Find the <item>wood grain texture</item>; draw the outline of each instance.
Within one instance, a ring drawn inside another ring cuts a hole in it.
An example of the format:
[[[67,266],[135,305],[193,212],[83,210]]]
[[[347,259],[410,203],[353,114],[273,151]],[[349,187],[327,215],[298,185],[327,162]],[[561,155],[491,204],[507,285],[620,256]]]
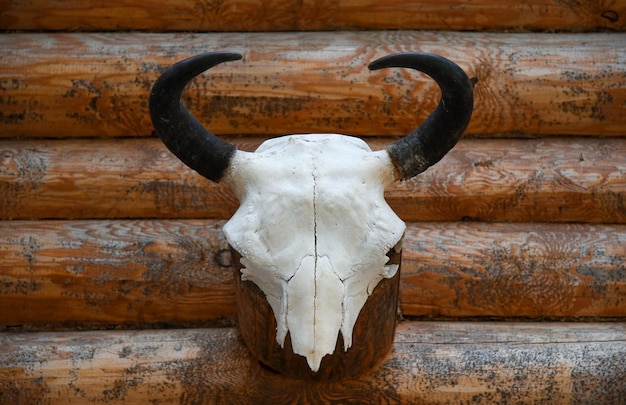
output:
[[[5,34],[0,37],[0,112],[0,137],[31,136],[39,137],[148,135],[152,131],[147,108],[150,87],[164,68],[183,58],[203,52],[225,50],[243,53],[245,60],[221,65],[193,82],[184,97],[191,110],[216,134],[254,134],[275,135],[292,133],[337,132],[358,135],[404,135],[419,125],[434,108],[440,96],[435,83],[425,76],[407,70],[391,69],[369,72],[365,66],[380,56],[399,52],[421,51],[438,53],[455,61],[475,80],[475,112],[467,133],[481,135],[518,134],[625,135],[626,119],[626,34],[514,34],[407,31],[358,32],[159,34],[129,33],[87,34]]]
[[[116,325],[197,325],[222,319],[234,320],[236,316],[235,295],[232,277],[233,266],[227,244],[221,233],[222,221],[178,220],[112,221],[0,221],[0,328],[46,329],[104,327]],[[492,317],[569,318],[626,317],[626,227],[620,225],[442,223],[409,223],[404,243],[399,307],[405,316],[436,317]]]
[[[200,176],[185,166],[156,139],[132,139],[127,140],[27,141],[3,141],[0,154],[2,160],[0,194],[0,206],[5,218],[27,219],[32,218],[89,218],[214,217],[223,218],[230,217],[238,205],[236,198],[225,186],[216,184]]]
[[[118,331],[70,333],[0,334],[0,399],[7,403],[42,403],[57,404],[80,403],[134,404],[155,403],[204,404],[215,403],[257,404],[378,403],[394,404],[505,403],[529,404],[534,403],[567,404],[578,403],[619,404],[626,395],[626,325],[622,323],[590,323],[586,324],[552,323],[439,323],[405,322],[399,325],[392,353],[376,370],[363,376],[335,382],[300,382],[262,368],[243,346],[235,329],[207,329],[122,332]]]
[[[455,30],[528,30],[569,31],[624,30],[626,26],[626,3],[620,0],[544,1],[537,0],[518,2],[480,0],[469,2],[455,0],[441,1],[423,0],[417,1],[395,0],[378,1],[372,0],[224,0],[220,1],[158,0],[102,2],[91,0],[81,0],[69,2],[42,0],[18,1],[0,0],[0,28],[14,30],[57,30],[72,31],[133,30],[206,31],[280,31],[368,29],[432,29]]]
[[[436,316],[555,317],[565,316],[586,317],[601,316],[626,317],[626,229],[622,226],[565,224],[557,225],[535,223],[513,224],[461,223],[413,223],[408,228],[403,250],[403,275],[401,285],[401,308],[406,315],[431,317]]]
[[[393,184],[386,192],[386,199],[402,219],[408,221],[453,221],[470,219],[488,221],[626,223],[626,143],[624,138],[550,138],[546,139],[464,139],[438,164],[413,179]],[[62,140],[0,140],[0,219],[67,218],[229,218],[238,206],[238,201],[225,185],[215,184],[191,171],[167,150],[158,139],[137,139]],[[240,149],[253,150],[261,142],[260,138],[231,139]],[[391,141],[387,139],[367,138],[373,149],[382,149]]]
[[[59,327],[121,325],[176,325],[181,326],[190,323],[196,325],[225,318],[234,319],[236,314],[230,251],[221,231],[221,223],[210,221],[122,221],[100,222],[95,221],[75,222],[68,221],[22,222],[0,221],[0,296],[0,312],[3,326],[20,325],[55,325]]]

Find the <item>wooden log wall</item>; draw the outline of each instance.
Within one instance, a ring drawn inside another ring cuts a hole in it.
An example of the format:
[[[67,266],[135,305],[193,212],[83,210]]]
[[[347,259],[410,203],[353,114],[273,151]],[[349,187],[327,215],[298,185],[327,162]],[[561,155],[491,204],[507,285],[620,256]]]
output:
[[[234,320],[235,309],[232,279],[232,264],[221,229],[224,220],[99,220],[49,221],[6,221],[0,224],[0,264],[2,305],[13,310],[1,313],[4,326],[15,328],[25,324],[38,329],[63,326],[89,325],[95,327],[136,323],[182,325],[227,319]],[[462,222],[415,222],[409,224],[404,246],[401,291],[401,310],[405,316],[435,317],[576,318],[626,317],[626,281],[624,274],[626,229],[620,225],[584,224],[493,224]]]
[[[167,404],[172,403],[185,405],[211,403],[242,404],[305,404],[309,403],[424,404],[477,403],[621,404],[625,395],[626,329],[623,324],[572,323],[496,323],[474,322],[442,323],[421,322],[400,324],[392,356],[371,373],[358,378],[332,382],[294,380],[268,370],[252,359],[240,343],[237,331],[231,328],[135,331],[108,331],[104,340],[102,332],[15,334],[0,335],[0,365],[0,389],[8,403]]]
[[[592,0],[573,1],[545,0],[530,0],[522,2],[495,2],[488,0],[476,0],[469,2],[450,0],[443,1],[419,0],[415,1],[389,0],[382,2],[375,0],[252,0],[192,2],[185,0],[146,0],[141,2],[121,0],[105,5],[95,0],[75,0],[68,4],[58,1],[36,0],[22,1],[0,0],[0,26],[13,30],[107,31],[113,30],[222,31],[276,31],[406,29],[441,30],[565,31],[592,31],[599,30],[622,31],[626,25],[626,4],[619,0],[602,1]]]
[[[375,398],[387,403],[513,402],[518,403],[618,403],[626,397],[626,9],[626,0],[496,2],[332,0],[118,1],[108,4],[87,0],[69,2],[0,0],[0,116],[0,403],[218,403],[223,400],[244,403],[343,403]],[[208,182],[181,164],[153,135],[146,106],[150,87],[164,68],[185,57],[210,50],[238,51],[245,59],[218,66],[193,81],[185,93],[185,102],[207,127],[248,151],[271,136],[304,132],[338,132],[362,137],[377,150],[418,126],[438,102],[438,87],[426,76],[403,70],[366,71],[368,62],[393,52],[429,51],[457,61],[475,81],[475,112],[466,135],[440,163],[416,178],[392,185],[385,197],[407,225],[400,299],[402,317],[392,354],[377,370],[359,379],[336,383],[294,381],[261,368],[249,355],[237,334],[231,261],[221,228],[238,205],[228,188]]]
[[[476,81],[476,110],[467,132],[473,136],[586,135],[621,136],[626,125],[623,65],[623,33],[547,34],[525,34],[401,31],[372,31],[368,32],[340,32],[159,34],[147,33],[91,33],[5,34],[0,42],[4,55],[0,65],[5,75],[2,79],[3,137],[76,137],[145,136],[152,132],[146,105],[150,87],[164,68],[185,57],[212,50],[241,52],[245,60],[221,65],[193,82],[186,96],[191,109],[215,132],[224,135],[280,135],[313,131],[345,133],[362,136],[399,136],[408,132],[426,117],[438,101],[438,86],[428,77],[409,71],[368,71],[367,64],[379,57],[396,52],[417,51],[435,52],[454,60]]]

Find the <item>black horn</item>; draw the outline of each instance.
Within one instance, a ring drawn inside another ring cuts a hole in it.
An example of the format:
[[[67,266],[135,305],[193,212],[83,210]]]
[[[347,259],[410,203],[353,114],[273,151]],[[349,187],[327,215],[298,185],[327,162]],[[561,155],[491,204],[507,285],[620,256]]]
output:
[[[387,150],[404,178],[410,178],[422,172],[443,158],[448,151],[453,148],[469,124],[473,108],[473,84],[465,73],[458,65],[447,59],[437,55],[426,53],[400,53],[387,56],[374,61],[368,66],[370,70],[393,67],[403,67],[415,69],[426,74],[435,80],[441,90],[441,99],[436,108],[419,127],[403,138],[388,146]]]
[[[218,64],[229,61],[240,60],[242,56],[236,53],[217,52],[204,54],[189,58],[174,64],[163,73],[153,85],[149,102],[150,115],[155,131],[170,151],[177,156],[180,160],[203,176],[217,182],[221,179],[232,158],[236,151],[236,147],[230,143],[220,139],[206,129],[193,117],[182,103],[181,96],[186,85],[196,76]]]

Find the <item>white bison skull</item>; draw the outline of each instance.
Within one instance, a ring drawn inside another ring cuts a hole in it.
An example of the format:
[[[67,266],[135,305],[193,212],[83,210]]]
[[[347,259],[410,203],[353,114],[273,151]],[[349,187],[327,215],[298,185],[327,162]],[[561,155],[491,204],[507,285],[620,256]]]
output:
[[[350,347],[352,330],[358,315],[368,296],[382,278],[395,276],[398,265],[386,266],[388,252],[402,237],[405,226],[383,199],[384,187],[394,180],[394,170],[386,151],[374,153],[361,139],[338,135],[295,135],[267,141],[254,153],[236,155],[224,179],[240,198],[241,206],[224,228],[228,241],[242,256],[242,279],[253,281],[265,294],[277,321],[277,341],[282,346],[289,330],[294,353],[305,356],[312,370],[317,370],[324,355],[333,353],[340,329],[346,349]]]
[[[436,109],[419,128],[382,151],[373,152],[361,139],[335,134],[292,135],[266,141],[253,153],[236,150],[235,146],[216,137],[191,116],[180,100],[184,87],[193,77],[222,62],[240,59],[242,55],[231,53],[208,53],[181,61],[164,72],[154,85],[150,99],[150,113],[156,132],[168,148],[188,166],[213,181],[223,180],[237,194],[241,205],[224,229],[227,240],[242,257],[242,279],[254,282],[265,294],[277,321],[276,341],[282,346],[289,331],[293,352],[305,357],[312,371],[317,371],[324,356],[333,352],[340,331],[346,351],[351,345],[353,328],[359,313],[369,295],[381,280],[395,276],[398,266],[387,265],[387,252],[398,244],[406,227],[384,200],[384,188],[397,179],[413,177],[438,161],[456,144],[469,122],[473,104],[473,86],[463,71],[452,62],[437,55],[421,53],[406,53],[387,56],[370,64],[369,68],[408,67],[424,72],[436,80],[442,91],[442,97]]]

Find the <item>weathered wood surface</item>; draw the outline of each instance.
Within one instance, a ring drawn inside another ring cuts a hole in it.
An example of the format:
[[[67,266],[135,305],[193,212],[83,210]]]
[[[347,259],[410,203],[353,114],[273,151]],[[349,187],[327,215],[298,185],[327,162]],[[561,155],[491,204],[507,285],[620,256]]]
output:
[[[538,317],[607,316],[626,317],[626,227],[601,225],[595,226],[569,224],[553,225],[534,223],[512,224],[460,223],[414,223],[409,226],[403,249],[403,275],[401,285],[401,309],[406,314],[416,316],[453,316]]]
[[[234,321],[236,312],[231,259],[221,228],[223,221],[201,220],[151,220],[141,221],[114,220],[110,221],[0,221],[0,327],[34,329],[81,327],[172,325],[201,325],[222,320]],[[626,317],[626,226],[620,225],[441,223],[410,223],[404,240],[402,276],[400,286],[400,309],[405,316],[436,317],[524,317],[535,318]]]
[[[312,381],[305,382],[285,377],[260,366],[243,345],[235,328],[121,332],[117,331],[24,334],[0,333],[0,401],[7,403],[87,404],[92,403],[123,404],[199,404],[222,403],[253,404],[381,403],[395,404],[504,403],[529,404],[539,403],[562,404],[619,404],[626,398],[626,323],[454,323],[406,322],[400,324],[391,355],[375,371],[360,377],[334,382]]]
[[[233,0],[200,2],[185,0],[145,0],[141,2],[126,0],[105,3],[92,0],[76,0],[69,2],[42,0],[20,1],[0,0],[0,28],[14,30],[63,30],[67,31],[136,30],[203,31],[289,31],[353,29],[433,29],[456,30],[538,30],[561,31],[620,30],[626,29],[626,2],[589,0],[575,1],[550,1],[530,0],[519,2],[480,0],[471,2],[422,0],[418,1],[394,0],[378,1],[374,0],[330,1],[308,0]]]
[[[413,179],[392,185],[386,195],[391,207],[406,221],[451,221],[471,219],[485,221],[626,223],[626,142],[619,138],[551,138],[547,139],[464,139],[437,165]],[[229,218],[238,206],[238,201],[226,186],[214,184],[187,168],[165,148],[159,139],[136,139],[46,140],[0,140],[0,219],[60,218]],[[233,140],[241,149],[252,150],[262,141],[258,138],[243,138]],[[367,138],[373,149],[383,149],[390,139]]]
[[[230,251],[221,231],[222,222],[208,221],[113,221],[109,222],[87,221],[83,222],[43,221],[25,222],[0,221],[0,316],[2,325],[44,325],[71,326],[164,324],[186,325],[189,321],[195,324],[227,318],[234,319],[236,314]]]
[[[164,68],[183,58],[207,51],[226,50],[244,53],[244,60],[217,67],[191,84],[185,97],[192,111],[217,134],[275,134],[319,132],[338,132],[359,135],[404,135],[418,125],[436,105],[440,92],[431,78],[406,70],[386,69],[370,73],[365,66],[379,57],[396,52],[419,51],[433,52],[451,58],[477,80],[475,112],[467,132],[474,134],[526,134],[625,135],[626,121],[626,34],[514,34],[405,31],[363,32],[156,34],[130,33],[86,34],[5,34],[0,37],[0,136],[34,136],[39,137],[148,135],[152,131],[147,109],[147,100],[151,85]]]

